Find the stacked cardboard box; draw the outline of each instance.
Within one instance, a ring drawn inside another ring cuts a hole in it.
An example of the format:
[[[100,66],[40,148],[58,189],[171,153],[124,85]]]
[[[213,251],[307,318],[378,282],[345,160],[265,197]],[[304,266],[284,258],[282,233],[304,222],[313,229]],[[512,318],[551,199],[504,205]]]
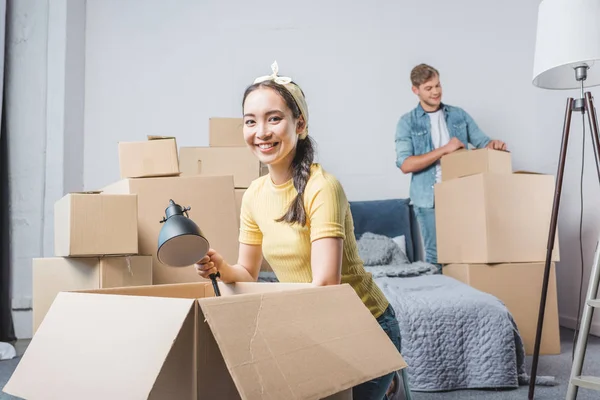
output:
[[[218,249],[227,260],[238,260],[237,225],[235,214],[236,202],[232,175],[180,177],[176,138],[149,136],[145,141],[118,143],[120,180],[98,191],[82,193],[69,193],[55,204],[55,257],[33,259],[33,330],[37,330],[58,292],[63,291],[173,283],[196,282],[201,280],[192,265],[184,268],[173,268],[159,263],[156,257],[161,220],[171,199],[181,205],[191,207],[189,215],[200,227],[212,246]]]
[[[268,173],[267,167],[257,160],[256,156],[249,150],[243,136],[243,118],[209,118],[209,147],[180,147],[180,169],[183,176],[208,176],[226,174],[232,175],[234,180],[236,204],[236,217],[239,228],[239,221],[241,202],[244,193],[252,181]],[[262,271],[272,271],[268,263],[263,257]]]
[[[554,176],[527,172],[513,172],[510,152],[480,149],[458,151],[441,158],[442,182],[435,185],[435,200],[438,262],[444,264],[443,273],[493,295],[503,301],[513,316],[524,341],[526,354],[532,354],[534,346],[553,200]],[[559,260],[558,233],[553,252],[550,278],[541,345],[541,354],[560,354],[560,344],[555,269],[555,262]]]
[[[226,171],[211,176],[187,175],[181,174],[177,144],[174,137],[150,137],[145,141],[119,143],[119,160],[121,180],[108,185],[102,189],[103,193],[137,195],[137,223],[138,245],[141,252],[151,255],[153,268],[153,284],[164,284],[194,282],[201,280],[193,266],[178,268],[167,266],[159,262],[157,258],[159,232],[162,227],[161,220],[164,216],[170,200],[184,207],[190,207],[188,215],[200,228],[212,247],[218,250],[226,260],[237,260],[238,248],[235,209],[234,177]]]
[[[138,178],[168,176],[178,176],[180,173],[178,159],[177,143],[175,137],[155,136],[147,136],[148,141],[119,142],[118,146],[120,175],[121,178]]]
[[[33,332],[36,332],[58,293],[62,291],[107,288],[152,284],[152,270],[151,257],[139,254],[138,249],[137,214],[137,195],[110,195],[96,192],[69,193],[54,204],[54,257],[38,258],[33,259],[32,270]]]

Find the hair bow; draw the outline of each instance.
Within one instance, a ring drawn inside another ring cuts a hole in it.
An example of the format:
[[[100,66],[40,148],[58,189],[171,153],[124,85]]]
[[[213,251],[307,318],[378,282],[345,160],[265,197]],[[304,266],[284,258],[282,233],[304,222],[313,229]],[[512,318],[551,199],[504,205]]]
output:
[[[258,83],[269,80],[272,80],[279,84],[284,85],[285,85],[292,82],[292,79],[289,77],[282,77],[278,76],[278,66],[277,61],[274,61],[274,62],[271,66],[273,73],[270,75],[259,77],[255,79],[254,83]]]

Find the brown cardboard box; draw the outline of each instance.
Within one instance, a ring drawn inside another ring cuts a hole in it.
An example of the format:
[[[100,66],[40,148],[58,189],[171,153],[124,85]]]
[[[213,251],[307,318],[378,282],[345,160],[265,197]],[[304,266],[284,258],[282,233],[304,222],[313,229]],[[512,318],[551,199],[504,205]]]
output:
[[[33,329],[34,333],[44,318],[56,295],[62,291],[66,291],[148,285],[152,285],[152,256],[129,256],[70,258],[57,257],[43,258],[34,258],[32,266],[33,277],[32,281],[33,301]]]
[[[526,353],[529,355],[533,354],[536,336],[537,324],[544,270],[544,261],[539,263],[522,263],[489,265],[483,264],[450,264],[443,267],[443,274],[454,278],[484,292],[491,294],[503,302],[511,313],[515,321],[524,342]],[[540,354],[560,354],[560,339],[555,266],[552,262],[549,282],[540,350]]]
[[[353,386],[406,367],[404,359],[349,284],[321,287],[298,284],[252,283],[220,284],[222,297],[215,297],[210,283],[196,283],[59,293],[4,389],[6,393],[23,398],[36,399],[58,398],[67,400],[82,399],[322,399],[337,393],[347,396]]]
[[[246,146],[243,135],[243,118],[218,118],[214,117],[209,119],[209,143],[210,147],[241,147]]]
[[[117,195],[94,192],[86,193],[69,193],[55,203],[54,208],[54,238],[55,256],[67,257],[74,256],[124,255],[138,253],[137,210],[137,195]]]
[[[262,175],[264,170],[261,164],[256,157],[246,146],[242,147],[180,147],[180,169],[183,175],[187,176],[192,175],[233,175],[235,188],[248,188],[251,182]]]
[[[465,150],[459,150],[444,156],[441,159],[442,182],[462,177],[486,172],[508,174],[512,174],[512,165],[511,154],[506,151],[493,150],[485,149]]]
[[[550,175],[524,173],[512,174],[484,173],[450,180],[435,185],[435,207],[438,259],[439,263],[489,263],[512,262],[537,262],[545,260],[548,234],[550,225],[554,188],[554,177]],[[559,261],[558,233],[557,233],[552,260]]]
[[[165,266],[156,259],[158,235],[162,226],[160,222],[171,199],[176,203],[184,207],[190,206],[189,216],[200,228],[206,236],[212,248],[219,252],[228,262],[237,263],[238,251],[238,235],[233,180],[232,176],[183,176],[179,177],[170,177],[120,180],[102,189],[107,193],[132,193],[137,195],[138,205],[139,253],[153,255],[153,284],[192,282],[202,280],[193,266],[178,268]]]
[[[118,146],[119,156],[120,174],[121,178],[134,178],[164,176],[175,176],[180,175],[177,148],[176,139],[172,137],[152,136],[148,136],[148,141],[126,142],[119,142]]]

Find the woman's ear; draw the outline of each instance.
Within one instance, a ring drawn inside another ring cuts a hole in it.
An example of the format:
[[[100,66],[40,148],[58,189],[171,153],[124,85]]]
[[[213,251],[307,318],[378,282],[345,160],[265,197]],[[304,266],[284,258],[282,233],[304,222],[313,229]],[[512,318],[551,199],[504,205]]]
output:
[[[296,132],[297,134],[301,134],[304,132],[306,124],[303,116],[300,116],[296,124]]]

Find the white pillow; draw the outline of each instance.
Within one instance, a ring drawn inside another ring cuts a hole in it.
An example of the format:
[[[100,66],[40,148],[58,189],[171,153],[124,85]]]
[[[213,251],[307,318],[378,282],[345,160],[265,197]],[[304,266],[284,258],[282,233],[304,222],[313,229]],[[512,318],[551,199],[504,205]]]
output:
[[[405,236],[403,235],[395,237],[394,236],[393,240],[400,248],[405,255],[406,255],[406,243]]]

